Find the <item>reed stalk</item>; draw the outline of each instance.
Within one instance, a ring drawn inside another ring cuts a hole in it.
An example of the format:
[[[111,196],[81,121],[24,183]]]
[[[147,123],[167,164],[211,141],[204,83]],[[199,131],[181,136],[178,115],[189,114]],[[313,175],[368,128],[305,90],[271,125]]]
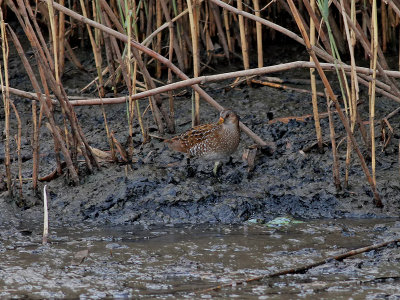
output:
[[[261,24],[257,22],[256,24],[257,44],[257,50],[258,66],[259,68],[263,67],[264,64],[263,59],[264,61],[263,54],[263,48],[262,29],[262,24]],[[260,9],[259,0],[253,0],[254,6],[255,14],[257,17],[261,17],[261,13]]]
[[[58,130],[53,116],[50,109],[47,105],[47,103],[41,93],[39,84],[29,63],[26,57],[22,47],[16,35],[12,29],[9,26],[8,29],[12,38],[14,44],[32,84],[33,87],[41,104],[41,106],[45,114],[49,121],[54,139],[56,139],[58,144],[59,144],[71,176],[72,180],[75,184],[79,184],[79,180],[77,172],[73,164],[69,153]]]
[[[187,4],[189,13],[189,17],[191,34],[192,43],[193,69],[193,76],[197,78],[200,74],[199,46],[198,39],[198,20],[196,12],[196,6],[197,0],[191,1],[193,0],[187,0]],[[200,122],[200,98],[199,94],[195,90],[194,97],[194,106],[192,122],[192,126],[197,126]]]
[[[5,23],[3,17],[3,13],[1,9],[0,14],[0,22],[2,45],[3,67],[0,66],[0,77],[2,88],[2,95],[4,108],[5,118],[4,130],[5,136],[5,141],[4,145],[5,157],[4,161],[5,165],[6,172],[7,184],[8,195],[13,196],[12,185],[11,161],[10,156],[10,101],[9,88],[8,63],[9,51],[8,42],[5,30]]]
[[[230,29],[230,25],[228,12],[229,11],[224,9],[223,11],[224,23],[225,28],[226,32],[228,47],[229,51],[232,52],[233,52],[233,48],[231,36]],[[229,0],[224,0],[224,2],[229,3]]]
[[[189,55],[190,49],[192,50],[189,43],[188,42],[189,40],[187,30],[182,30],[182,43],[181,48],[182,46],[182,52],[184,55],[183,60],[184,58],[184,66],[185,66],[184,70],[188,70],[190,65],[190,59]],[[183,13],[184,9],[184,0],[178,0],[178,8],[180,13]],[[182,24],[182,28],[187,28],[188,26],[188,21],[185,19],[181,19],[180,22]],[[187,11],[189,12],[188,8]]]
[[[59,74],[62,74],[64,69],[65,61],[65,16],[61,11],[59,14],[59,23],[58,28],[59,30],[58,35],[58,39],[59,59],[59,71],[58,69]],[[59,4],[65,6],[65,0],[60,0]]]
[[[48,14],[50,26],[50,35],[52,38],[53,58],[54,62],[54,72],[56,81],[58,85],[61,85],[61,80],[60,75],[64,67],[59,63],[59,55],[64,54],[64,52],[59,49],[61,38],[64,42],[65,36],[60,37],[59,34],[64,34],[65,29],[58,28],[58,24],[57,19],[54,12],[53,6],[51,1],[47,3],[48,5]],[[45,74],[44,73],[45,71],[43,66],[39,64],[39,69],[42,83],[44,87],[47,97],[47,101],[49,104],[49,93]],[[66,119],[65,114],[64,108],[62,106],[62,111],[64,130],[64,134],[66,141],[66,145],[68,151],[69,149],[69,132]],[[33,173],[33,188],[36,189],[38,174],[38,160],[37,162],[37,166],[33,168],[36,170]],[[61,168],[61,162],[58,154],[56,160],[57,164],[57,168],[60,172]],[[73,162],[77,168],[76,155],[71,155]],[[58,151],[58,145],[59,144],[55,143],[56,154]],[[38,130],[35,130],[34,134],[38,137]],[[66,16],[61,12],[63,20]],[[37,142],[37,148],[39,148],[38,141]],[[64,28],[64,21],[62,26]],[[74,147],[72,151],[75,151]],[[37,127],[40,129],[40,126]]]
[[[53,43],[52,42],[53,50],[53,55],[54,59],[55,69],[54,68],[56,81],[59,85],[60,83],[60,73],[58,59],[59,61],[59,50],[58,46],[59,42],[58,33],[58,29],[57,29],[52,1],[47,1],[49,15],[50,27],[51,35]]]
[[[17,120],[17,134],[15,135],[15,139],[17,147],[16,152],[17,152],[18,166],[18,170],[19,190],[19,197],[21,198],[23,197],[22,188],[23,179],[22,176],[22,161],[21,148],[22,128],[22,122],[19,114],[17,109],[15,105],[11,100],[10,98],[10,103],[12,107]]]
[[[378,32],[377,9],[377,5],[376,0],[373,0],[372,5],[371,28],[372,33],[371,50],[373,54],[370,61],[370,67],[373,71],[372,78],[372,82],[370,83],[369,104],[370,113],[369,116],[369,120],[371,144],[371,158],[372,178],[375,185],[376,183],[376,171],[375,134],[375,105],[376,83],[376,73],[378,45]]]
[[[337,60],[339,66],[337,67],[336,71],[340,86],[346,113],[349,121],[351,120],[353,114],[351,100],[352,96],[350,90],[348,86],[346,75],[343,69],[338,47],[336,42],[330,25],[333,20],[330,16],[329,11],[329,5],[327,0],[318,0],[318,6],[321,13],[322,17],[325,22],[327,29],[333,57]],[[345,179],[345,187],[348,183],[348,177],[350,164],[350,160],[352,148],[350,138],[351,137],[347,136],[346,164]],[[354,128],[350,126],[351,129]],[[352,132],[353,135],[353,129]]]
[[[85,23],[94,27],[96,27],[104,32],[108,33],[112,37],[116,37],[120,39],[123,37],[123,41],[127,43],[131,43],[133,45],[141,45],[133,40],[130,41],[124,33],[124,29],[109,6],[105,0],[100,0],[102,7],[106,13],[104,16],[105,20],[107,26],[102,25],[89,19],[85,20]],[[153,116],[156,124],[160,133],[163,134],[164,132],[164,128],[161,115],[162,114],[169,128],[172,127],[171,122],[166,112],[160,109],[158,105],[161,105],[161,100],[159,97],[155,99],[153,97],[149,97],[150,105],[153,112]],[[138,64],[139,69],[141,70],[146,83],[147,88],[155,88],[155,84],[142,59],[138,51],[135,46],[132,50],[132,53]],[[80,16],[80,15],[74,12],[63,7],[58,6],[59,9],[64,10],[65,13],[76,18]],[[111,20],[120,32],[117,32],[111,29]],[[116,43],[112,38],[114,44]],[[116,45],[115,49],[118,47]],[[92,25],[96,24],[96,26]],[[108,16],[110,19],[109,21]]]
[[[113,161],[117,161],[113,140],[110,132],[108,124],[107,119],[106,113],[104,108],[104,104],[102,104],[101,107],[103,118],[104,120],[104,124],[108,141],[109,143],[111,155],[111,157]],[[101,93],[99,88],[98,91],[100,98],[101,100]]]
[[[103,98],[105,93],[104,89],[102,73],[102,62],[100,50],[96,42],[90,27],[88,24],[86,27],[89,36],[95,61],[97,73],[99,80],[100,91]],[[81,9],[84,17],[88,18],[88,17],[85,4],[83,0],[80,0]],[[52,2],[50,1],[45,1],[48,2]]]
[[[159,28],[162,24],[162,16],[161,1],[156,1],[156,27]],[[156,52],[161,54],[162,36],[162,31],[160,31],[157,35],[157,39],[155,49]],[[156,61],[156,71],[155,75],[157,79],[161,78],[161,63],[160,61]]]
[[[129,76],[128,80],[127,80],[129,96],[128,105],[128,119],[129,137],[130,141],[129,142],[130,152],[133,153],[133,142],[132,144],[133,136],[133,125],[134,107],[132,99],[133,88],[132,81],[132,75],[131,64],[130,60],[132,55],[131,52],[131,47],[129,43],[127,46],[127,55],[125,61],[127,68],[127,73]],[[128,39],[131,40],[132,38],[132,23],[137,23],[132,19],[137,16],[132,14],[136,13],[129,1],[127,10],[128,12],[126,18],[126,28]]]
[[[329,122],[330,136],[332,150],[333,166],[332,168],[333,172],[333,179],[336,190],[338,193],[341,189],[340,174],[340,168],[338,156],[338,152],[336,146],[336,137],[333,118],[332,119],[331,106],[332,102],[329,98],[329,95],[325,89],[326,98],[327,102],[327,109]]]
[[[312,95],[312,104],[314,120],[316,134],[318,147],[319,151],[322,152],[323,150],[322,138],[322,134],[319,117],[318,107],[317,94],[316,81],[315,72],[315,68],[310,68],[310,75]],[[314,20],[311,16],[310,19],[310,40],[311,46],[315,46],[316,41],[315,34],[315,27]],[[310,5],[313,12],[315,12],[315,7],[316,5],[315,0],[311,0],[311,1]],[[312,63],[312,59],[310,56],[310,60]]]
[[[306,31],[300,19],[298,11],[292,0],[288,0],[289,5],[298,26],[302,35],[308,51],[311,55],[315,64],[319,74],[327,90],[329,97],[334,101],[335,107],[348,135],[358,156],[363,170],[365,175],[374,195],[374,202],[377,207],[383,207],[382,201],[376,189],[376,186],[373,180],[366,164],[364,158],[352,133],[349,124],[348,120],[342,111],[339,103],[326,76],[321,67],[318,60],[316,55],[311,45]]]
[[[149,136],[147,128],[145,128],[142,117],[140,108],[139,101],[135,101],[136,107],[136,112],[142,135],[142,142],[143,144],[148,142],[149,140]],[[138,65],[136,61],[135,60],[133,74],[132,81],[133,79],[132,86],[134,90],[134,94],[136,94],[136,89],[137,83],[136,85],[137,75],[137,71]]]
[[[246,70],[250,68],[249,59],[248,48],[246,34],[244,19],[245,18],[241,15],[238,16],[239,20],[240,39],[241,41],[242,54],[244,69]],[[243,5],[242,0],[238,0],[237,3],[237,8],[239,11],[243,11]],[[250,85],[250,79],[247,79],[247,84]]]
[[[381,1],[381,5],[380,9],[381,13],[381,24],[382,42],[382,51],[385,52],[387,51],[387,43],[389,31],[388,30],[388,21],[387,10],[387,6],[384,1]]]
[[[315,8],[312,8],[311,4],[309,0],[303,0],[304,7],[306,8],[308,13],[313,21],[312,23],[316,28],[318,32],[318,37],[322,42],[324,46],[327,53],[331,55],[332,55],[332,51],[330,45],[330,43],[328,37],[327,37],[321,22],[319,18],[315,13]],[[311,21],[310,23],[310,28],[311,26]]]
[[[168,58],[171,63],[172,63],[173,56],[174,50],[174,44],[176,44],[175,40],[174,29],[173,23],[172,23],[170,18],[168,9],[164,0],[160,0],[165,17],[167,21],[170,25],[169,26],[169,52]],[[169,107],[169,116],[174,126],[172,131],[175,132],[175,127],[174,116],[175,112],[174,105],[174,99],[172,91],[168,91]],[[172,73],[171,69],[168,68],[168,79],[167,83],[169,84],[172,83]]]
[[[356,35],[357,39],[360,43],[368,56],[371,57],[373,56],[371,44],[365,34],[361,29],[360,25],[357,23],[353,23],[350,18],[349,13],[350,9],[347,2],[343,2],[346,10],[346,17],[349,25],[354,31]],[[386,83],[391,86],[392,92],[396,95],[400,97],[400,91],[395,83],[387,77],[384,71],[389,69],[389,68],[378,43],[378,55],[379,61],[377,61],[377,68],[382,75],[385,82]],[[337,0],[333,0],[333,2],[340,10],[340,5]],[[397,13],[396,14],[400,15],[400,11],[396,6],[397,10],[393,10]],[[368,16],[365,16],[366,20],[369,21]],[[390,5],[393,2],[389,2]]]
[[[344,5],[343,0],[341,0],[341,10],[342,8],[343,21],[345,29],[346,37],[348,43],[348,47],[350,55],[351,65],[351,93],[349,110],[350,112],[350,125],[352,133],[354,134],[354,131],[357,120],[357,104],[359,97],[358,75],[357,75],[355,59],[354,54],[354,48],[356,40],[354,30],[349,30],[347,19],[345,16],[345,9]],[[348,185],[349,175],[349,171],[351,159],[351,143],[348,137],[348,144],[346,155],[346,161],[345,180],[344,184],[346,189]],[[351,5],[351,18],[354,23],[356,17],[355,10],[355,2],[356,1],[352,0]],[[364,125],[363,127],[361,124],[360,128],[362,135],[363,133]]]
[[[28,14],[34,26],[36,35],[32,38],[35,38],[37,35],[38,40],[39,41],[41,46],[38,50],[43,53],[46,57],[47,62],[48,60],[49,67],[52,72],[54,72],[54,63],[53,58],[49,50],[41,29],[36,19],[36,17],[30,5],[30,4],[29,0],[25,0],[25,7]],[[15,9],[14,5],[9,2],[7,3],[11,8],[15,13]],[[49,14],[44,13],[44,16],[47,16]],[[49,107],[51,107],[52,106],[48,103]],[[23,3],[19,1],[20,5]],[[40,10],[42,6],[39,6]],[[26,26],[29,26],[28,22]],[[21,13],[23,14],[23,9]]]

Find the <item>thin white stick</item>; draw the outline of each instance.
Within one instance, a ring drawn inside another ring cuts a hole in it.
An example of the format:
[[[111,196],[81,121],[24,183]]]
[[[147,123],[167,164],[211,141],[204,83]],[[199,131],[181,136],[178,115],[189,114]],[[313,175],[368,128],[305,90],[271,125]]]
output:
[[[48,209],[47,194],[47,190],[46,192],[47,185],[45,185],[44,188],[43,196],[44,198],[43,205],[44,203],[44,221],[43,234],[43,238],[42,242],[43,244],[47,244],[48,232]]]

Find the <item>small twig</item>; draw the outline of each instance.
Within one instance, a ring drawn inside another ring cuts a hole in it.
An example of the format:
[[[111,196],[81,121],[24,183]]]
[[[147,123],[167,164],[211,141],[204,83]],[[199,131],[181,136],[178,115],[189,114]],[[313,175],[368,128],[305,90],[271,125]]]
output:
[[[276,88],[286,90],[290,90],[302,93],[305,93],[312,94],[312,91],[305,89],[301,89],[280,84],[264,81],[254,79],[250,81],[253,83],[262,85]],[[323,97],[324,95],[324,93],[320,92],[316,92],[316,95]]]
[[[43,233],[43,237],[42,241],[43,245],[47,244],[48,234],[48,207],[47,194],[47,190],[46,192],[47,185],[45,185],[43,191],[43,198],[44,212],[44,216]]]

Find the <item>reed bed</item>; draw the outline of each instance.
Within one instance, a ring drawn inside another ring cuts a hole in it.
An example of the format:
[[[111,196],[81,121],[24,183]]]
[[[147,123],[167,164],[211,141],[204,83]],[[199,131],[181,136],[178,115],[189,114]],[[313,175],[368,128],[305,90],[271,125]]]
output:
[[[10,131],[9,124],[13,109],[15,118],[20,119],[9,94],[32,99],[33,151],[32,189],[37,190],[39,163],[39,134],[45,121],[52,134],[57,161],[57,173],[62,173],[61,153],[72,183],[79,184],[78,155],[83,156],[87,170],[92,173],[99,165],[99,152],[94,150],[87,141],[74,111],[74,105],[110,105],[114,103],[126,103],[127,131],[132,142],[134,121],[139,123],[143,144],[149,140],[148,124],[144,123],[138,100],[146,101],[160,135],[175,131],[175,108],[173,90],[187,86],[193,89],[192,124],[200,124],[200,101],[205,101],[220,111],[223,107],[200,87],[200,83],[243,77],[249,85],[256,83],[250,76],[259,75],[296,68],[308,68],[310,72],[312,100],[308,105],[312,107],[318,148],[323,151],[322,134],[319,119],[320,111],[328,110],[334,165],[333,179],[338,190],[342,187],[335,144],[335,130],[330,108],[333,104],[347,135],[345,188],[348,184],[351,158],[356,153],[373,193],[375,204],[381,208],[382,202],[376,188],[376,126],[393,129],[389,120],[398,110],[387,115],[382,122],[375,121],[375,98],[378,93],[400,104],[400,91],[394,79],[400,77],[400,71],[390,70],[384,56],[389,46],[400,49],[398,36],[400,13],[400,0],[381,1],[307,0],[291,1],[229,0],[140,0],[110,1],[100,0],[60,1],[42,0],[38,1],[17,0],[3,2],[0,17],[3,55],[1,70],[5,141],[5,163],[7,187],[11,195],[13,191],[10,154]],[[67,94],[63,85],[63,76],[66,58],[79,69],[84,69],[70,45],[79,42],[89,41],[94,59],[96,74],[90,84],[96,87],[99,96],[95,99],[74,99]],[[295,61],[280,65],[264,67],[264,59],[268,51],[268,43],[282,35],[304,45],[310,56],[310,61]],[[34,91],[21,91],[9,86],[7,61],[10,41],[17,51],[33,87]],[[226,63],[234,61],[244,65],[242,71],[202,77],[203,70],[222,60]],[[369,89],[369,131],[358,113],[360,84]],[[115,151],[126,152],[126,161],[132,160],[133,142],[124,150],[106,125],[112,160],[116,160]],[[324,84],[327,107],[318,107],[317,97],[322,97],[316,88],[316,71]],[[4,16],[16,16],[26,37],[18,37],[4,18]],[[328,70],[336,72],[341,92],[339,100],[325,74]],[[272,146],[241,123],[241,130],[261,146]],[[34,64],[28,60],[19,40],[27,37],[34,54]],[[62,123],[55,116],[54,105],[61,107]],[[115,98],[105,98],[106,89],[114,90]],[[365,148],[369,153],[371,170],[363,154]],[[168,100],[164,103],[160,94],[168,91]],[[359,66],[365,59],[370,61],[369,68]],[[121,86],[127,89],[128,96],[120,96]],[[355,52],[364,52],[365,58],[357,58]],[[107,117],[103,109],[104,122],[107,126]],[[19,171],[19,182],[22,187],[22,177]],[[341,57],[349,57],[346,64]],[[251,64],[258,65],[255,69],[250,69]],[[18,128],[19,142],[22,131]],[[256,49],[255,55],[248,49]]]

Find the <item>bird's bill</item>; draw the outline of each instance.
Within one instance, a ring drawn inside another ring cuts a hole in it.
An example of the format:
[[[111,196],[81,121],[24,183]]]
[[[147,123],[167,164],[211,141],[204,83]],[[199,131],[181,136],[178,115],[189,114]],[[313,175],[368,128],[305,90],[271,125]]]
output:
[[[224,122],[224,118],[222,117],[220,117],[218,123],[218,124],[222,124]]]

